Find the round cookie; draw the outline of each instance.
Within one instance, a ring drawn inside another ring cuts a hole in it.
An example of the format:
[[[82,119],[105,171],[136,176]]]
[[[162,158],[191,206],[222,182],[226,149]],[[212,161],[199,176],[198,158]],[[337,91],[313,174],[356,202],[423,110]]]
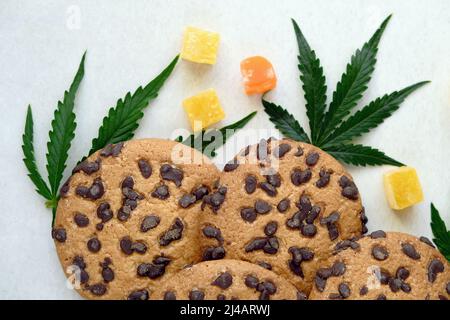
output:
[[[203,260],[223,258],[245,260],[261,265],[288,279],[306,294],[310,291],[316,270],[330,255],[335,244],[341,240],[358,236],[367,231],[365,224],[367,222],[357,188],[349,174],[340,163],[328,154],[313,145],[288,140],[263,140],[257,145],[247,147],[225,166],[220,181],[220,186],[227,189],[225,200],[208,214],[203,214],[202,231],[204,239],[201,243],[203,247]]]
[[[73,174],[63,186],[52,233],[60,260],[67,275],[79,285],[77,289],[82,296],[93,299],[144,299],[149,297],[149,289],[156,287],[168,275],[202,259],[197,245],[199,232],[198,219],[204,197],[214,190],[211,182],[219,178],[219,171],[209,160],[197,151],[176,142],[156,139],[145,139],[110,145],[92,155],[73,170]]]
[[[336,254],[316,273],[315,284],[309,299],[350,299],[379,300],[394,299],[398,300],[429,299],[449,300],[450,296],[450,265],[444,257],[436,250],[428,239],[423,237],[419,239],[413,236],[404,233],[376,231],[370,235],[355,241],[346,241],[336,245]]]
[[[186,268],[162,283],[151,295],[151,299],[178,300],[278,300],[295,300],[299,299],[304,300],[306,296],[298,292],[296,288],[286,280],[272,272],[257,265],[242,261],[235,260],[223,259],[224,260],[209,261],[203,262]]]

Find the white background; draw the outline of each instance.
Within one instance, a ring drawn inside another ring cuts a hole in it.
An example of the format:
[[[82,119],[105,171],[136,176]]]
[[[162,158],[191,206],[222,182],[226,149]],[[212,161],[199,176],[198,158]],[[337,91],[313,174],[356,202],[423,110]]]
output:
[[[181,103],[182,99],[210,87],[217,90],[228,117],[221,124],[232,123],[255,109],[260,112],[250,124],[252,128],[272,128],[259,103],[259,97],[248,97],[243,94],[239,65],[243,58],[256,54],[265,56],[273,62],[279,81],[276,89],[268,97],[284,106],[306,125],[303,94],[300,89],[296,64],[297,50],[290,18],[295,18],[320,58],[327,77],[329,97],[352,53],[364,43],[388,14],[394,14],[380,45],[377,68],[363,102],[421,80],[432,80],[431,84],[411,96],[391,118],[363,138],[360,142],[380,148],[393,157],[418,169],[426,199],[423,203],[403,212],[393,212],[387,206],[382,185],[382,176],[390,167],[364,168],[349,167],[360,189],[370,222],[369,229],[395,230],[430,236],[429,201],[435,203],[450,226],[450,92],[450,0],[345,1],[249,1],[186,1],[38,1],[2,0],[0,4],[0,201],[2,205],[0,216],[0,298],[77,299],[77,293],[67,289],[50,234],[51,215],[27,178],[20,148],[27,104],[31,103],[34,111],[36,155],[40,170],[44,173],[46,144],[51,117],[58,100],[69,86],[83,52],[87,49],[86,72],[76,100],[77,134],[71,150],[70,167],[87,151],[104,114],[119,98],[155,76],[180,50],[183,27],[191,25],[220,32],[221,40],[217,64],[213,67],[198,65],[181,61],[158,97],[146,111],[136,136],[168,138],[175,128],[189,128]]]

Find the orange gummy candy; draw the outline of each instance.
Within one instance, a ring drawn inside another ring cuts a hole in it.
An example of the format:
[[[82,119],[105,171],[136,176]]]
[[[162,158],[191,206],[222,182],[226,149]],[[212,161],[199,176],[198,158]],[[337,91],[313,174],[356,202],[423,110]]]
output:
[[[264,93],[276,87],[277,80],[272,64],[265,58],[261,56],[254,56],[246,59],[242,61],[240,66],[244,84],[246,94]]]

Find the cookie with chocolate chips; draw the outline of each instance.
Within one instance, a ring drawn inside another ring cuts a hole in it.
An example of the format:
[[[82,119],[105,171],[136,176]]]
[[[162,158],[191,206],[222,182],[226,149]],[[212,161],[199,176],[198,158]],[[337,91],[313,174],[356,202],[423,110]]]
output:
[[[379,299],[388,300],[417,300],[440,299],[446,300],[450,298],[450,265],[444,257],[435,249],[430,241],[424,237],[418,238],[404,233],[376,231],[362,238],[347,241],[336,246],[336,254],[317,271],[315,278],[315,283],[309,299],[354,299],[375,300]]]
[[[94,299],[119,299],[148,300],[151,290],[156,287],[170,274],[190,264],[203,260],[203,253],[196,244],[202,231],[196,220],[203,207],[214,209],[219,207],[226,190],[212,184],[219,178],[219,171],[206,157],[189,147],[170,141],[155,139],[129,141],[114,145],[110,145],[95,153],[78,165],[62,191],[52,235],[64,270],[71,279],[78,280],[78,291],[84,297]],[[220,239],[219,235],[206,231],[208,235]],[[216,249],[215,256],[221,256]]]
[[[224,259],[222,260],[202,262],[184,269],[160,284],[150,295],[150,299],[177,300],[263,300],[291,300],[304,299],[305,295],[297,290],[293,285],[283,278],[271,271],[257,265],[242,261],[234,260]]]
[[[341,164],[325,152],[314,146],[285,139],[281,140],[269,139],[248,147],[233,158],[232,165],[227,165],[218,184],[227,189],[224,202],[214,211],[202,215],[204,225],[213,224],[221,233],[224,242],[219,243],[214,239],[204,237],[202,243],[205,261],[211,258],[210,249],[220,247],[220,255],[214,256],[242,260],[270,265],[272,270],[295,284],[299,290],[307,292],[311,289],[315,273],[320,263],[331,255],[333,247],[340,241],[360,236],[366,231],[365,224],[367,220],[364,213],[359,192],[350,175]]]

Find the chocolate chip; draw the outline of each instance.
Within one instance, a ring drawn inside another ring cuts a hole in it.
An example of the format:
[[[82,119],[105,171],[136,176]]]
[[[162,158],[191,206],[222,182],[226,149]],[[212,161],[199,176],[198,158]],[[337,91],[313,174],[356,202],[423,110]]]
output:
[[[310,152],[306,157],[306,163],[308,166],[312,166],[316,165],[319,159],[319,153],[315,152]]]
[[[321,211],[321,208],[317,206],[313,206],[310,210],[306,217],[305,222],[308,224],[312,224],[319,215]]]
[[[294,213],[292,217],[286,220],[286,226],[289,228],[293,229],[297,229],[301,227],[303,221],[306,217],[306,215],[300,211],[299,211],[295,213]]]
[[[223,186],[221,186],[214,192],[204,197],[203,199],[202,210],[205,205],[209,205],[213,211],[214,212],[216,213],[225,200],[225,196],[227,192],[227,188]]]
[[[183,179],[184,177],[183,171],[172,166],[168,164],[165,164],[161,166],[160,170],[160,174],[163,179],[166,180],[174,182],[177,187],[180,187]]]
[[[266,176],[266,181],[271,185],[276,188],[280,187],[281,185],[281,176],[278,174],[271,174]]]
[[[436,280],[438,273],[440,273],[444,272],[444,265],[441,261],[437,259],[434,259],[429,263],[428,268],[428,281],[432,283]]]
[[[61,243],[63,243],[66,241],[67,237],[66,230],[63,228],[53,228],[51,234],[52,234],[52,238],[57,241]]]
[[[88,160],[86,160],[76,165],[72,172],[72,174],[82,171],[87,174],[90,175],[93,173],[97,172],[100,168],[101,161],[102,160],[98,159],[90,163]]]
[[[354,182],[349,179],[348,177],[344,176],[342,176],[339,181],[339,185],[341,186],[342,190],[341,194],[345,197],[352,200],[357,200],[359,195],[359,193],[358,189],[354,183]]]
[[[167,300],[176,300],[176,296],[174,292],[170,291],[168,291],[164,293],[164,298],[162,299]]]
[[[401,244],[403,253],[409,257],[414,260],[419,260],[421,256],[420,255],[416,250],[414,246],[408,243],[403,243]]]
[[[205,226],[202,231],[205,236],[209,238],[213,238],[216,239],[221,245],[223,242],[223,238],[220,230],[214,226],[208,225],[209,226]]]
[[[244,282],[246,286],[253,289],[257,287],[259,283],[259,279],[256,277],[252,275],[247,275],[245,279],[245,282]]]
[[[205,296],[204,292],[203,292],[199,290],[191,290],[189,294],[189,300],[204,300]]]
[[[327,280],[326,279],[319,276],[316,276],[315,279],[315,285],[317,289],[319,292],[323,292],[325,288]]]
[[[110,204],[106,202],[104,202],[100,204],[97,209],[97,217],[100,218],[103,223],[105,223],[112,219],[113,217],[113,213],[110,207]]]
[[[76,213],[74,217],[74,220],[78,227],[86,227],[89,223],[89,218],[84,214],[80,213]]]
[[[447,294],[450,294],[450,282],[448,282],[446,286],[446,290]]]
[[[266,214],[271,211],[272,207],[270,204],[263,200],[258,199],[258,200],[255,201],[255,211],[259,214]]]
[[[275,221],[271,221],[266,225],[264,229],[264,233],[268,236],[271,236],[275,234],[277,230],[278,226],[278,223]]]
[[[360,288],[360,292],[359,292],[361,296],[363,296],[367,294],[368,292],[368,287],[364,285],[364,286]]]
[[[311,224],[304,224],[306,225],[302,225],[300,228],[302,235],[306,236],[307,237],[312,237],[316,235],[317,231],[317,229],[315,225]]]
[[[64,183],[60,189],[60,197],[62,197],[62,198],[66,197],[70,189],[70,178],[68,178],[65,183]]]
[[[236,170],[239,165],[239,163],[237,159],[234,159],[232,160],[226,164],[225,165],[223,169],[224,172],[230,172]]]
[[[131,249],[135,252],[140,253],[138,254],[143,254],[147,251],[147,247],[144,243],[140,242],[135,242],[131,245]]]
[[[117,217],[120,221],[127,221],[130,216],[132,210],[131,209],[129,206],[123,206],[118,210]]]
[[[370,235],[371,239],[373,239],[386,238],[386,234],[385,232],[381,230],[379,230],[372,232]]]
[[[119,155],[124,144],[123,142],[119,142],[121,143],[113,144],[108,144],[100,153],[100,155],[104,157],[108,157],[111,156],[116,157]]]
[[[157,187],[151,194],[152,197],[157,198],[163,200],[167,199],[170,196],[168,186],[166,185],[161,185]]]
[[[128,295],[128,300],[140,300],[144,301],[145,300],[149,300],[149,294],[147,290],[143,289],[144,290],[138,290],[134,291]]]
[[[162,246],[166,246],[170,244],[172,242],[181,239],[184,227],[183,223],[180,218],[176,218],[174,222],[168,230],[160,236],[159,240],[159,244]]]
[[[291,174],[291,182],[296,186],[307,183],[311,178],[312,177],[312,173],[310,169],[306,169],[303,171],[299,169],[294,169]]]
[[[147,179],[151,176],[152,172],[152,168],[150,164],[147,160],[141,159],[138,162],[138,166],[142,176],[146,179]]]
[[[391,279],[391,275],[390,275],[389,271],[381,269],[378,274],[377,272],[376,275],[379,280],[381,284],[386,285],[388,284],[390,279]]]
[[[209,189],[205,186],[198,186],[193,192],[193,194],[196,198],[196,200],[202,200],[204,196],[208,195],[209,193]]]
[[[263,261],[261,261],[257,262],[258,265],[268,270],[272,270],[272,265],[268,263]]]
[[[101,242],[96,238],[92,238],[87,242],[87,246],[88,250],[94,253],[98,252],[101,248]]]
[[[383,294],[381,294],[377,296],[376,300],[387,300],[387,297]]]
[[[271,237],[269,238],[268,238],[263,248],[263,251],[268,254],[276,254],[278,251],[279,247],[279,243],[277,238],[275,237]]]
[[[218,294],[220,295],[217,295],[216,300],[226,300],[226,296],[222,294]]]
[[[232,284],[233,280],[232,276],[229,272],[225,272],[223,273],[210,284],[216,286],[217,286],[221,288],[221,289],[225,289],[229,288]]]
[[[435,248],[434,244],[426,237],[422,236],[418,239],[422,242],[432,247],[433,248]]]
[[[220,247],[209,247],[204,250],[202,257],[203,261],[219,260],[220,259],[224,258],[226,253],[223,247],[219,246]]]
[[[301,264],[304,261],[311,261],[314,257],[314,252],[307,248],[290,247],[288,251],[291,254],[292,258],[289,262],[289,266],[291,271],[302,278],[304,278],[304,274],[302,269]]]
[[[397,269],[396,273],[396,277],[402,280],[406,280],[409,277],[410,273],[406,268],[402,267],[401,267]]]
[[[366,225],[368,223],[368,219],[365,213],[365,209],[364,206],[360,212],[360,219],[362,226],[362,234],[364,234],[368,232]]]
[[[83,258],[84,257],[79,256],[75,256],[73,259],[72,264],[80,268],[80,269],[84,269],[86,268],[86,264]]]
[[[89,286],[89,289],[92,294],[96,296],[101,296],[105,294],[107,290],[106,286],[103,284],[100,283]]]
[[[111,268],[107,267],[102,269],[102,277],[104,281],[108,283],[114,280],[115,274],[114,276],[114,272]]]
[[[308,300],[308,298],[306,294],[304,292],[298,291],[296,297],[297,295],[297,300]]]
[[[318,188],[322,188],[326,187],[329,183],[330,182],[331,172],[323,169],[321,169],[319,173],[319,180],[316,181],[316,185]]]
[[[349,297],[351,293],[350,287],[345,283],[340,283],[338,287],[339,294],[340,294],[343,299],[344,297],[344,299]]]
[[[189,194],[185,194],[187,195],[183,195],[179,200],[178,204],[183,208],[187,208],[194,204],[196,201],[197,200],[195,195]]]
[[[326,217],[321,219],[320,222],[322,225],[326,225],[328,230],[329,237],[332,241],[338,238],[339,234],[339,232],[338,228],[336,224],[340,217],[340,214],[337,212],[333,212],[333,213]]]
[[[250,223],[255,221],[257,217],[256,210],[255,212],[254,208],[244,208],[240,210],[241,217],[242,219],[247,222],[251,222]]]
[[[396,293],[397,292],[401,289],[402,283],[402,281],[400,279],[396,278],[391,278],[389,281],[389,286],[392,292]]]
[[[443,301],[447,301],[449,299],[443,295],[439,294],[438,296],[439,300]]]
[[[146,276],[151,279],[155,279],[162,276],[165,272],[165,267],[170,263],[170,259],[167,258],[162,256],[160,256],[155,258],[151,264],[149,263],[143,263],[138,266],[137,270],[137,274],[142,277]]]
[[[130,237],[125,237],[120,240],[119,244],[122,251],[124,253],[127,255],[131,255],[133,252],[132,245],[133,243]]]
[[[356,250],[360,248],[360,246],[357,242],[350,239],[346,239],[348,240],[344,240],[336,244],[334,251],[335,254],[339,252],[347,249],[350,248],[354,250]]]
[[[79,196],[92,200],[96,200],[102,197],[104,193],[104,187],[102,182],[100,178],[96,178],[93,182],[93,183],[90,187],[82,186],[78,186],[75,191],[75,193]]]
[[[339,276],[343,275],[346,271],[346,266],[344,262],[338,261],[339,262],[335,262],[331,268],[332,275],[336,277]]]
[[[295,154],[294,155],[294,156],[299,157],[303,155],[304,153],[303,149],[301,147],[297,147],[297,150]]]
[[[290,200],[286,198],[284,199],[283,199],[278,203],[277,208],[280,213],[284,213],[285,212],[289,209],[290,205]]]
[[[376,260],[381,261],[382,261],[386,260],[389,256],[389,254],[386,248],[382,246],[376,245],[372,248],[372,255]]]
[[[158,216],[154,215],[147,215],[142,221],[140,228],[141,232],[146,232],[158,226],[160,222],[160,218]]]
[[[245,250],[247,252],[251,252],[257,250],[262,250],[266,244],[268,242],[266,237],[256,237],[258,238],[254,238],[251,242],[246,245]]]
[[[263,182],[259,184],[259,186],[267,195],[271,197],[275,197],[277,195],[277,191],[275,187],[269,183],[267,182]]]
[[[256,189],[257,185],[257,180],[255,176],[251,175],[250,175],[245,178],[245,190],[248,194],[252,194]]]
[[[273,154],[276,158],[280,158],[284,157],[285,154],[288,153],[291,149],[292,148],[290,144],[283,143],[278,146],[274,148],[273,153]]]

